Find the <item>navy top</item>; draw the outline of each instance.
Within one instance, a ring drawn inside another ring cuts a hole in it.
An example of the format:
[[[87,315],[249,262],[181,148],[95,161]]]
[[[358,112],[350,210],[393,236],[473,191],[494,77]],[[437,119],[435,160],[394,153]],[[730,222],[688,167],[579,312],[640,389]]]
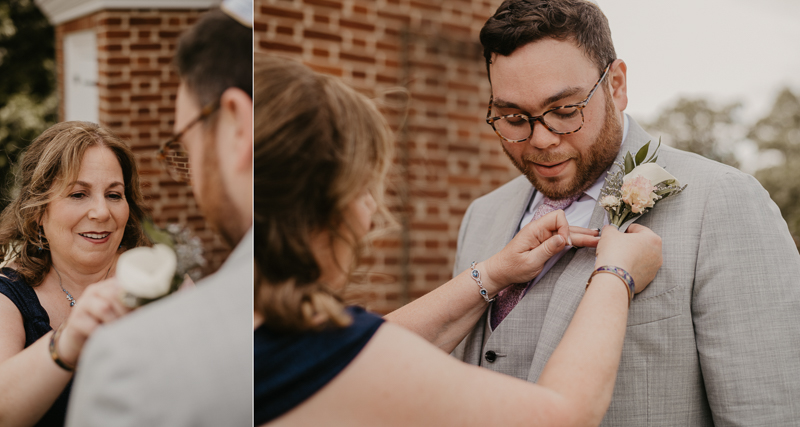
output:
[[[0,292],[11,300],[19,310],[22,315],[26,338],[25,349],[51,330],[49,316],[40,303],[35,291],[20,278],[13,269],[3,268],[0,272]],[[55,402],[34,427],[64,427],[67,407],[72,381],[70,381]]]
[[[289,333],[275,332],[262,325],[254,333],[254,399],[255,425],[261,425],[279,417],[301,403],[321,389],[346,367],[360,352],[383,323],[383,319],[358,307],[348,307],[347,311],[353,317],[353,323],[346,328],[328,329],[318,332]]]

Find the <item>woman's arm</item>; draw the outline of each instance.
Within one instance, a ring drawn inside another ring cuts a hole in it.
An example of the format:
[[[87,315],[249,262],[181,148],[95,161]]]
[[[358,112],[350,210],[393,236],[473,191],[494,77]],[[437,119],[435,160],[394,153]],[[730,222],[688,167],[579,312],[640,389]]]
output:
[[[25,333],[21,314],[15,305],[5,296],[0,296],[0,385],[0,426],[29,426],[34,424],[40,419],[53,403],[69,381],[73,374],[58,367],[50,357],[48,347],[51,333],[47,334],[29,347],[24,349]]]
[[[599,425],[610,403],[622,349],[627,321],[628,304],[627,287],[622,280],[612,274],[597,274],[593,279],[558,347],[554,351],[536,383],[555,391],[562,397],[567,408],[581,414],[587,425]],[[597,256],[595,268],[610,265],[623,268],[633,276],[636,287],[635,293],[641,292],[654,278],[662,263],[661,238],[646,227],[633,223],[625,234],[610,226],[606,226],[596,252]],[[581,408],[591,401],[591,408]]]
[[[476,267],[480,271],[483,285],[487,290],[490,298],[494,298],[498,292],[513,283],[526,283],[541,272],[545,263],[554,255],[564,249],[568,238],[576,245],[594,247],[598,241],[595,231],[576,227],[569,227],[563,211],[555,211],[524,227],[503,250],[484,262],[479,262]],[[486,310],[488,304],[479,293],[479,288],[467,269],[448,282],[422,297],[387,315],[385,319],[409,329],[448,353],[452,351],[469,332]]]
[[[601,422],[610,401],[624,337],[628,307],[628,294],[624,282],[611,274],[598,274],[592,280],[561,342],[550,358],[537,385],[458,361],[408,331],[388,323],[382,326],[358,357],[328,385],[304,403],[274,422],[274,425],[314,425],[323,422],[331,426],[377,425],[392,426],[436,426],[447,425],[470,426],[578,426],[597,425]],[[607,228],[598,250],[598,265],[616,265],[631,272],[639,292],[652,280],[661,264],[660,238],[646,228],[633,226],[626,235]]]
[[[58,366],[51,357],[49,347],[53,332],[48,333],[27,348],[24,348],[25,334],[22,318],[16,306],[4,296],[0,296],[0,388],[0,426],[29,426],[34,424],[43,416],[56,400],[72,377],[72,373]],[[88,286],[67,319],[57,343],[57,351],[62,360],[74,366],[77,362],[83,345],[88,337],[100,324],[112,321],[128,311],[119,301],[119,289],[112,280]]]

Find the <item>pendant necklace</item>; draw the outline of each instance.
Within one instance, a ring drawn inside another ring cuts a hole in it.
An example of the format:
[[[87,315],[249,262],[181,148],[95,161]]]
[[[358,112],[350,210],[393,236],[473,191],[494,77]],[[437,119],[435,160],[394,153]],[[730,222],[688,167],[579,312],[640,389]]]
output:
[[[70,303],[70,307],[74,306],[76,302],[76,299],[63,287],[62,280],[60,273],[57,268],[53,265],[52,266],[52,267],[56,272],[58,276],[59,280],[59,285],[62,291],[66,294],[66,298]],[[108,276],[110,272],[111,266],[110,266],[103,280],[107,279]],[[113,267],[113,262],[112,265]]]

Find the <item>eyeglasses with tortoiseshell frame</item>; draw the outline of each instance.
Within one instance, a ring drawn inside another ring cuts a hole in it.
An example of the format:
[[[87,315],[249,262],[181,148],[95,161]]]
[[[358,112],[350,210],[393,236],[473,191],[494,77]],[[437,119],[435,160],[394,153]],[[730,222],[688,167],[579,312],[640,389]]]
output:
[[[162,143],[157,153],[157,157],[165,166],[170,175],[175,181],[184,183],[189,182],[191,178],[188,152],[187,152],[181,139],[188,130],[198,123],[204,120],[219,109],[220,105],[220,100],[215,100],[202,108],[200,114],[183,127],[181,131],[172,135],[170,139]]]
[[[584,109],[606,76],[613,62],[612,60],[605,69],[585,100],[578,103],[551,108],[538,116],[532,116],[525,114],[513,114],[491,117],[493,102],[493,96],[490,97],[486,121],[494,130],[497,135],[504,140],[511,143],[524,142],[532,136],[535,123],[539,121],[552,133],[560,135],[572,134],[580,131],[584,123]]]

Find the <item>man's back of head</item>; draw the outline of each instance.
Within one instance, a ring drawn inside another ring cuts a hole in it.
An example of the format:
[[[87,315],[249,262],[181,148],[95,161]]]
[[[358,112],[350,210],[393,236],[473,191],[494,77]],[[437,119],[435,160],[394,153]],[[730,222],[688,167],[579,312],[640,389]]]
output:
[[[181,37],[175,57],[175,61],[181,82],[177,95],[175,128],[188,154],[194,195],[209,224],[218,230],[229,245],[235,246],[252,226],[252,29],[241,20],[229,15],[230,11],[217,9],[207,13]],[[194,126],[201,121],[203,126]]]
[[[207,13],[190,29],[181,36],[175,57],[175,62],[182,82],[186,84],[202,106],[215,101],[227,88],[237,87],[252,97],[252,29],[245,26],[221,10],[217,9]]]

